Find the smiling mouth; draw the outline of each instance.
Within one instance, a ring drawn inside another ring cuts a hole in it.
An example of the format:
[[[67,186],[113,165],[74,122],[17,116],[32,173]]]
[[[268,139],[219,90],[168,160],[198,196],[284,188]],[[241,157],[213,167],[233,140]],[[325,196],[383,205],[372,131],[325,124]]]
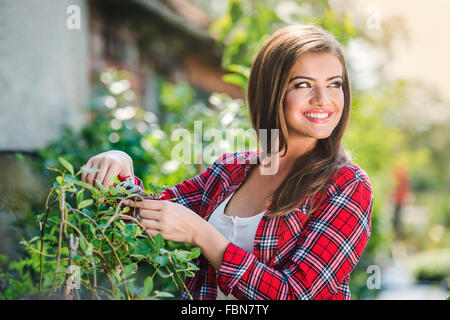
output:
[[[302,114],[306,117],[305,118],[312,122],[317,123],[323,123],[328,122],[331,118],[332,112],[328,112],[324,113],[323,112],[321,113],[304,113]]]

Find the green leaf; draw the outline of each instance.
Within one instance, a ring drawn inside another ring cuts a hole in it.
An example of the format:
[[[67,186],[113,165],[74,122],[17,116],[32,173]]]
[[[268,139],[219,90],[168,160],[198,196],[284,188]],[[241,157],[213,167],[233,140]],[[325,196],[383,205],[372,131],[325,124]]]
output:
[[[188,262],[187,265],[190,270],[199,270],[199,267],[192,263],[193,262]]]
[[[166,298],[170,298],[174,297],[174,295],[168,292],[160,291],[155,291],[155,297]]]
[[[150,192],[156,192],[155,189],[156,191],[156,187],[151,181],[150,183],[149,181],[148,186],[150,190]]]
[[[99,230],[107,227],[108,226],[106,220],[105,222],[99,223],[96,228]]]
[[[117,176],[112,176],[108,178],[113,182],[118,185],[121,183]]]
[[[118,190],[113,186],[109,186],[108,190],[109,192],[112,196],[116,196],[118,192]]]
[[[80,210],[88,216],[92,218],[94,218],[94,214],[88,209],[86,208],[82,208],[84,209]]]
[[[139,228],[136,224],[132,223],[130,223],[126,225],[125,229],[125,233],[130,236],[135,237],[138,233],[139,232]]]
[[[106,192],[106,191],[102,184],[96,179],[95,178],[95,182],[97,186],[101,193],[101,194],[105,194]]]
[[[74,183],[84,188],[89,190],[90,191],[93,198],[98,201],[100,193],[99,192],[97,189],[89,184],[82,181],[74,181]]]
[[[79,210],[85,208],[89,206],[93,203],[93,200],[91,199],[87,199],[89,200],[85,200],[81,201],[78,205],[78,208]]]
[[[190,251],[182,250],[175,250],[173,253],[177,260],[181,262],[185,262],[191,259],[189,259],[191,252]]]
[[[185,275],[189,277],[194,277],[195,275],[195,273],[189,270],[184,270]]]
[[[100,170],[97,168],[93,168],[87,169],[83,166],[81,169],[82,172],[85,173],[92,173],[97,172]]]
[[[167,257],[163,256],[159,256],[154,259],[154,262],[162,266],[165,266],[169,261],[169,259]]]
[[[173,253],[172,252],[163,248],[162,247],[159,251],[160,255],[161,254],[169,255]]]
[[[239,74],[248,80],[250,73],[250,68],[247,67],[242,65],[233,64],[229,66],[228,69],[231,72],[237,73]]]
[[[131,299],[133,299],[135,294],[135,289],[134,280],[136,279],[131,279],[127,281],[128,285],[128,291],[131,297]]]
[[[69,163],[71,162],[69,162],[62,157],[59,157],[58,159],[63,166],[72,174],[72,176],[74,175],[74,171],[73,166]]]
[[[153,288],[153,280],[151,276],[148,276],[145,280],[144,282],[145,296],[148,296],[151,292]]]
[[[155,244],[156,242],[157,252],[159,252],[159,249],[164,247],[164,240],[160,233],[158,233],[154,238]]]
[[[125,277],[128,277],[137,271],[136,268],[136,264],[132,263],[133,264],[126,265],[124,268],[124,273]]]
[[[33,237],[31,240],[27,241],[30,243],[31,243],[39,239],[41,237],[38,236]]]
[[[245,87],[247,84],[247,80],[242,75],[235,73],[229,73],[231,74],[226,74],[222,77],[223,81],[228,83],[233,84],[242,88],[246,88]]]
[[[52,234],[48,233],[47,232],[44,236],[44,240],[45,239],[51,242],[56,243],[58,242],[58,240],[56,236]]]
[[[191,252],[191,255],[189,257],[190,259],[194,259],[200,256],[201,252],[200,248],[196,247],[192,248],[190,252]]]
[[[94,187],[87,183],[82,181],[75,181],[75,185],[76,184],[80,186],[89,190],[94,189],[95,189]]]
[[[146,259],[147,257],[148,256],[137,254],[132,254],[129,256],[135,259],[136,260],[133,260],[138,262]]]
[[[151,238],[145,237],[147,238],[140,239],[136,241],[133,254],[145,255],[151,252],[155,252],[156,250],[155,246],[151,240],[149,239]]]
[[[63,180],[62,176],[57,176],[55,180],[61,185],[63,184]]]
[[[79,238],[79,243],[81,248],[83,252],[87,252],[87,244],[83,238]]]
[[[77,194],[77,203],[79,203],[83,201],[84,199],[84,189],[81,189]]]

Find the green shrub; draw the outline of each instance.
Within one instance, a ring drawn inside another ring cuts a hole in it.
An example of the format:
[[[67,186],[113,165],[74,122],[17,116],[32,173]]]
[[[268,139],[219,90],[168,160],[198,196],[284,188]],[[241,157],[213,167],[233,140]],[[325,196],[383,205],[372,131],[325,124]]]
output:
[[[199,269],[190,261],[201,255],[198,247],[187,250],[170,248],[159,234],[154,237],[149,237],[136,215],[130,208],[121,205],[122,200],[133,198],[127,190],[119,192],[113,185],[106,189],[97,181],[97,188],[79,180],[80,172],[91,172],[99,169],[80,169],[76,174],[73,166],[63,158],[58,158],[64,169],[48,168],[59,174],[55,179],[47,199],[45,212],[37,216],[41,232],[40,236],[22,243],[34,253],[39,252],[39,294],[52,298],[62,295],[66,299],[78,298],[109,299],[154,299],[174,296],[171,292],[156,290],[155,278],[171,279],[177,290],[185,289],[184,276],[194,276],[194,271]],[[151,199],[158,198],[160,189],[156,188],[150,195]],[[141,277],[136,276],[141,270]]]
[[[411,271],[415,278],[419,281],[441,281],[450,276],[450,249],[438,249],[436,250],[424,251],[417,254],[409,258],[408,265]]]

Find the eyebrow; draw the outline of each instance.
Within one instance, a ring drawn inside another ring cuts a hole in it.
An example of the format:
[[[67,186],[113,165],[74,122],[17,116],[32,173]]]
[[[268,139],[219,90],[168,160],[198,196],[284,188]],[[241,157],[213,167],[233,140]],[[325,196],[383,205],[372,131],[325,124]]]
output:
[[[301,78],[307,79],[315,81],[316,79],[310,77],[304,76],[297,76],[289,80],[289,83],[296,79]],[[340,78],[342,79],[343,77],[339,75],[335,75],[337,76],[333,76],[326,79],[326,81],[328,81],[336,78]]]

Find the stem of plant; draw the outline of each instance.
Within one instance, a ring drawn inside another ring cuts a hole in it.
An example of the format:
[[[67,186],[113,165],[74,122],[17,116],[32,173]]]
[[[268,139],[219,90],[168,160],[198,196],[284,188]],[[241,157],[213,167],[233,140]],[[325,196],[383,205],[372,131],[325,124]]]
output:
[[[58,198],[54,199],[50,205],[48,205],[48,201],[54,190],[53,186],[46,200],[46,213],[44,219],[44,220],[40,226],[40,233],[41,237],[40,242],[40,279],[39,284],[38,299],[42,298],[41,297],[42,286],[43,268],[43,255],[44,257],[43,250],[43,238],[44,236],[46,223],[50,213],[50,211],[54,204],[58,203]]]
[[[55,275],[52,282],[51,288],[47,297],[47,299],[49,299],[51,294],[53,293],[55,289],[56,279],[60,261],[61,250],[62,242],[62,238],[64,222],[65,215],[64,217],[63,201],[64,187],[63,185],[60,190],[60,193],[58,197],[59,201],[59,205],[61,214],[61,220],[60,225],[58,242],[57,257],[56,269]]]

